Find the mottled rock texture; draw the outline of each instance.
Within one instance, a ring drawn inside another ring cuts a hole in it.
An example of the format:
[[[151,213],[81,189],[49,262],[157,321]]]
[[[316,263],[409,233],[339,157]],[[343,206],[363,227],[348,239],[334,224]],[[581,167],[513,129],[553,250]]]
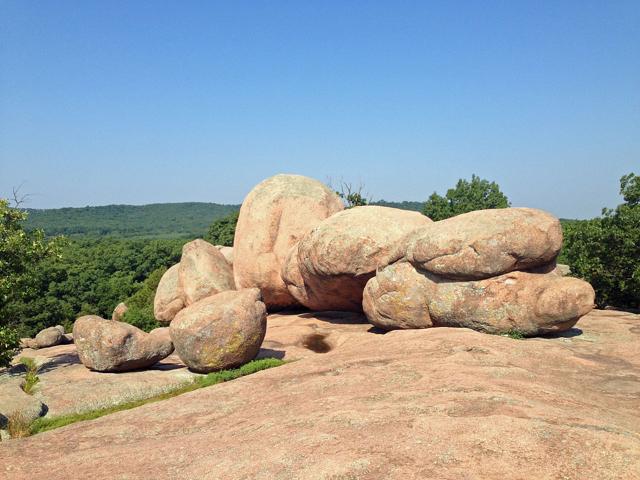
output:
[[[219,250],[209,243],[201,239],[197,239],[187,243],[183,246],[181,260],[179,264],[179,288],[182,292],[185,305],[189,306],[201,299],[220,292],[235,289],[232,268]]]
[[[287,262],[283,268],[283,277],[289,288],[290,293],[303,305],[313,310],[333,310],[362,311],[362,294],[365,284],[375,273],[376,269],[386,266],[393,256],[398,244],[408,234],[417,228],[430,224],[431,220],[420,213],[380,206],[363,206],[352,208],[336,214],[325,220],[300,240],[298,246],[289,251]]]
[[[553,273],[541,274],[516,271],[488,279],[473,281],[451,281],[430,273],[419,271],[407,262],[399,262],[379,271],[367,284],[363,301],[365,313],[372,324],[385,329],[416,328],[427,328],[433,326],[465,327],[489,333],[505,333],[516,331],[527,336],[537,335],[569,329],[584,315],[593,309],[595,293],[587,282],[574,278],[560,276]]]
[[[79,358],[86,367],[100,372],[119,372],[149,367],[171,354],[173,350],[171,342],[159,335],[151,335],[129,324],[110,320],[106,320],[96,316],[89,315],[78,318],[74,324],[73,335]]]
[[[506,208],[474,211],[427,225],[415,231],[408,238],[405,253],[405,258],[419,268],[451,279],[461,279],[466,280],[487,278],[516,270],[523,270],[554,262],[562,246],[562,228],[557,218],[543,211],[529,208]]]
[[[181,288],[179,284],[179,273],[180,265],[176,264],[168,269],[163,275],[158,285],[154,299],[154,315],[157,321],[161,323],[170,323],[178,312],[184,308],[184,296]]]
[[[189,306],[178,313],[170,325],[170,333],[177,353],[184,363],[195,372],[204,373],[238,366],[251,360],[257,355],[265,335],[266,327],[266,308],[261,299],[260,289],[254,288],[234,291],[226,291],[203,299]]]
[[[289,250],[304,235],[319,224],[323,220],[344,208],[341,199],[332,191],[322,183],[307,177],[296,175],[277,175],[261,182],[247,195],[241,207],[234,240],[234,274],[237,288],[260,288],[268,309],[278,309],[296,304],[281,277],[281,270]]]

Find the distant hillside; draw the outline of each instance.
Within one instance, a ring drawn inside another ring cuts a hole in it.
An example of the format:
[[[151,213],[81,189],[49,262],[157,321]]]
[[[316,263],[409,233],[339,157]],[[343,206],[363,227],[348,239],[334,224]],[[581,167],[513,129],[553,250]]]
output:
[[[28,209],[29,215],[27,222],[27,228],[42,228],[47,235],[65,235],[71,237],[99,237],[108,236],[132,238],[170,238],[203,236],[213,221],[239,209],[240,205],[227,205],[211,203],[190,202],[188,203],[168,203],[137,206],[129,205],[115,205],[73,208],[47,209]]]
[[[63,235],[74,238],[83,237],[100,237],[111,236],[121,238],[190,238],[203,236],[213,221],[239,209],[241,205],[228,205],[212,203],[191,202],[187,203],[166,203],[137,206],[129,205],[116,205],[52,209],[27,209],[29,213],[27,228],[42,228],[48,236]],[[408,210],[422,211],[424,202],[391,202],[380,200],[371,204],[393,207]]]

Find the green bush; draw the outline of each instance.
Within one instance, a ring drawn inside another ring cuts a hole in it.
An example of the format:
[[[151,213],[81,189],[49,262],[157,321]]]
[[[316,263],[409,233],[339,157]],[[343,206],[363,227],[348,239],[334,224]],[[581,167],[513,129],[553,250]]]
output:
[[[14,329],[7,327],[0,327],[0,368],[8,366],[19,347],[19,338],[18,334]]]
[[[622,176],[620,183],[620,192],[625,201],[615,209],[604,209],[601,217],[590,220],[563,223],[565,242],[562,257],[570,266],[575,275],[591,283],[596,292],[596,303],[601,307],[609,305],[619,307],[640,308],[640,177],[634,174]]]
[[[510,206],[508,199],[501,191],[497,183],[482,179],[473,174],[470,182],[461,178],[453,189],[449,189],[444,197],[440,196],[435,192],[431,195],[425,204],[423,214],[435,221],[441,220],[472,211],[484,209],[506,208]]]
[[[213,222],[208,231],[208,233],[205,239],[214,245],[233,246],[235,231],[239,215],[239,211],[235,211]]]
[[[163,274],[167,271],[167,267],[160,267],[152,272],[142,285],[131,297],[128,298],[123,302],[127,305],[128,309],[123,318],[124,321],[141,329],[147,332],[162,326],[155,318],[153,305],[156,291],[160,280]]]
[[[34,393],[35,386],[40,380],[37,374],[39,370],[39,367],[37,363],[33,358],[27,357],[21,357],[19,360],[20,364],[25,367],[25,379],[22,385],[22,388],[24,392],[30,395]]]

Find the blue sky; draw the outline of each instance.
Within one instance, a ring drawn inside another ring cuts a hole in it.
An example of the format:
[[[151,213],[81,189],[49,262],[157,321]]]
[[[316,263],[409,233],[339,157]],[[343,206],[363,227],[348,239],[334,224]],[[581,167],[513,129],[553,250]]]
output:
[[[435,190],[442,193],[460,178],[475,174],[498,182],[515,206],[539,207],[564,217],[589,217],[619,203],[618,178],[629,171],[640,173],[640,1],[499,1],[438,2],[300,1],[12,1],[0,0],[0,196],[23,182],[32,207],[49,207],[191,201],[239,203],[255,183],[280,171],[361,183],[373,199],[423,200]]]

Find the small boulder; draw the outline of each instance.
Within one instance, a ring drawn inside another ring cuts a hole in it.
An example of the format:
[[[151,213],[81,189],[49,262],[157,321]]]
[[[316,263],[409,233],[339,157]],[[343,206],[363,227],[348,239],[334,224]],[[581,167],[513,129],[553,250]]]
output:
[[[280,309],[297,303],[288,290],[281,276],[281,271],[287,255],[292,246],[301,238],[323,220],[344,208],[342,201],[333,191],[319,181],[299,175],[277,175],[265,180],[252,189],[243,202],[239,215],[234,241],[234,275],[237,288],[260,288],[268,309]]]
[[[172,343],[161,335],[151,335],[129,324],[105,319],[92,315],[88,315],[79,318],[75,321],[73,329],[73,336],[80,361],[89,369],[104,372],[120,372],[149,367],[171,354],[173,350]]]
[[[224,256],[211,244],[201,239],[197,239],[187,243],[183,246],[181,260],[179,264],[179,288],[182,292],[184,301],[186,306],[191,305],[201,299],[223,291],[235,290],[233,271]]]
[[[26,394],[22,389],[18,383],[5,383],[0,390],[0,429],[6,429],[9,421],[12,417],[20,415],[21,421],[27,425],[46,413],[46,408],[43,403],[34,396]]]
[[[58,325],[58,326],[46,328],[41,331],[36,335],[35,340],[37,348],[44,348],[54,346],[60,344],[64,333],[64,328]]]
[[[179,284],[179,271],[180,265],[176,264],[171,267],[164,273],[159,282],[154,299],[154,316],[159,323],[170,323],[177,313],[184,308],[183,292]]]
[[[408,239],[405,254],[406,259],[419,268],[450,279],[467,280],[488,278],[512,271],[529,269],[554,262],[562,246],[562,228],[557,218],[543,211],[529,208],[505,208],[474,211],[463,214],[422,227],[411,234]]]
[[[361,206],[342,211],[330,217],[322,222],[299,242],[296,248],[290,250],[282,274],[291,294],[303,305],[313,310],[329,310],[362,311],[362,292],[367,281],[375,274],[376,270],[389,264],[398,246],[409,233],[432,222],[429,218],[417,212],[379,206]]]
[[[253,359],[258,353],[266,332],[266,308],[258,288],[222,292],[203,299],[189,306],[178,313],[170,325],[170,334],[177,353],[183,362],[193,371],[203,373],[239,366]]]
[[[128,311],[128,307],[125,303],[121,302],[115,308],[112,313],[112,320],[115,321],[122,321],[126,312]]]

